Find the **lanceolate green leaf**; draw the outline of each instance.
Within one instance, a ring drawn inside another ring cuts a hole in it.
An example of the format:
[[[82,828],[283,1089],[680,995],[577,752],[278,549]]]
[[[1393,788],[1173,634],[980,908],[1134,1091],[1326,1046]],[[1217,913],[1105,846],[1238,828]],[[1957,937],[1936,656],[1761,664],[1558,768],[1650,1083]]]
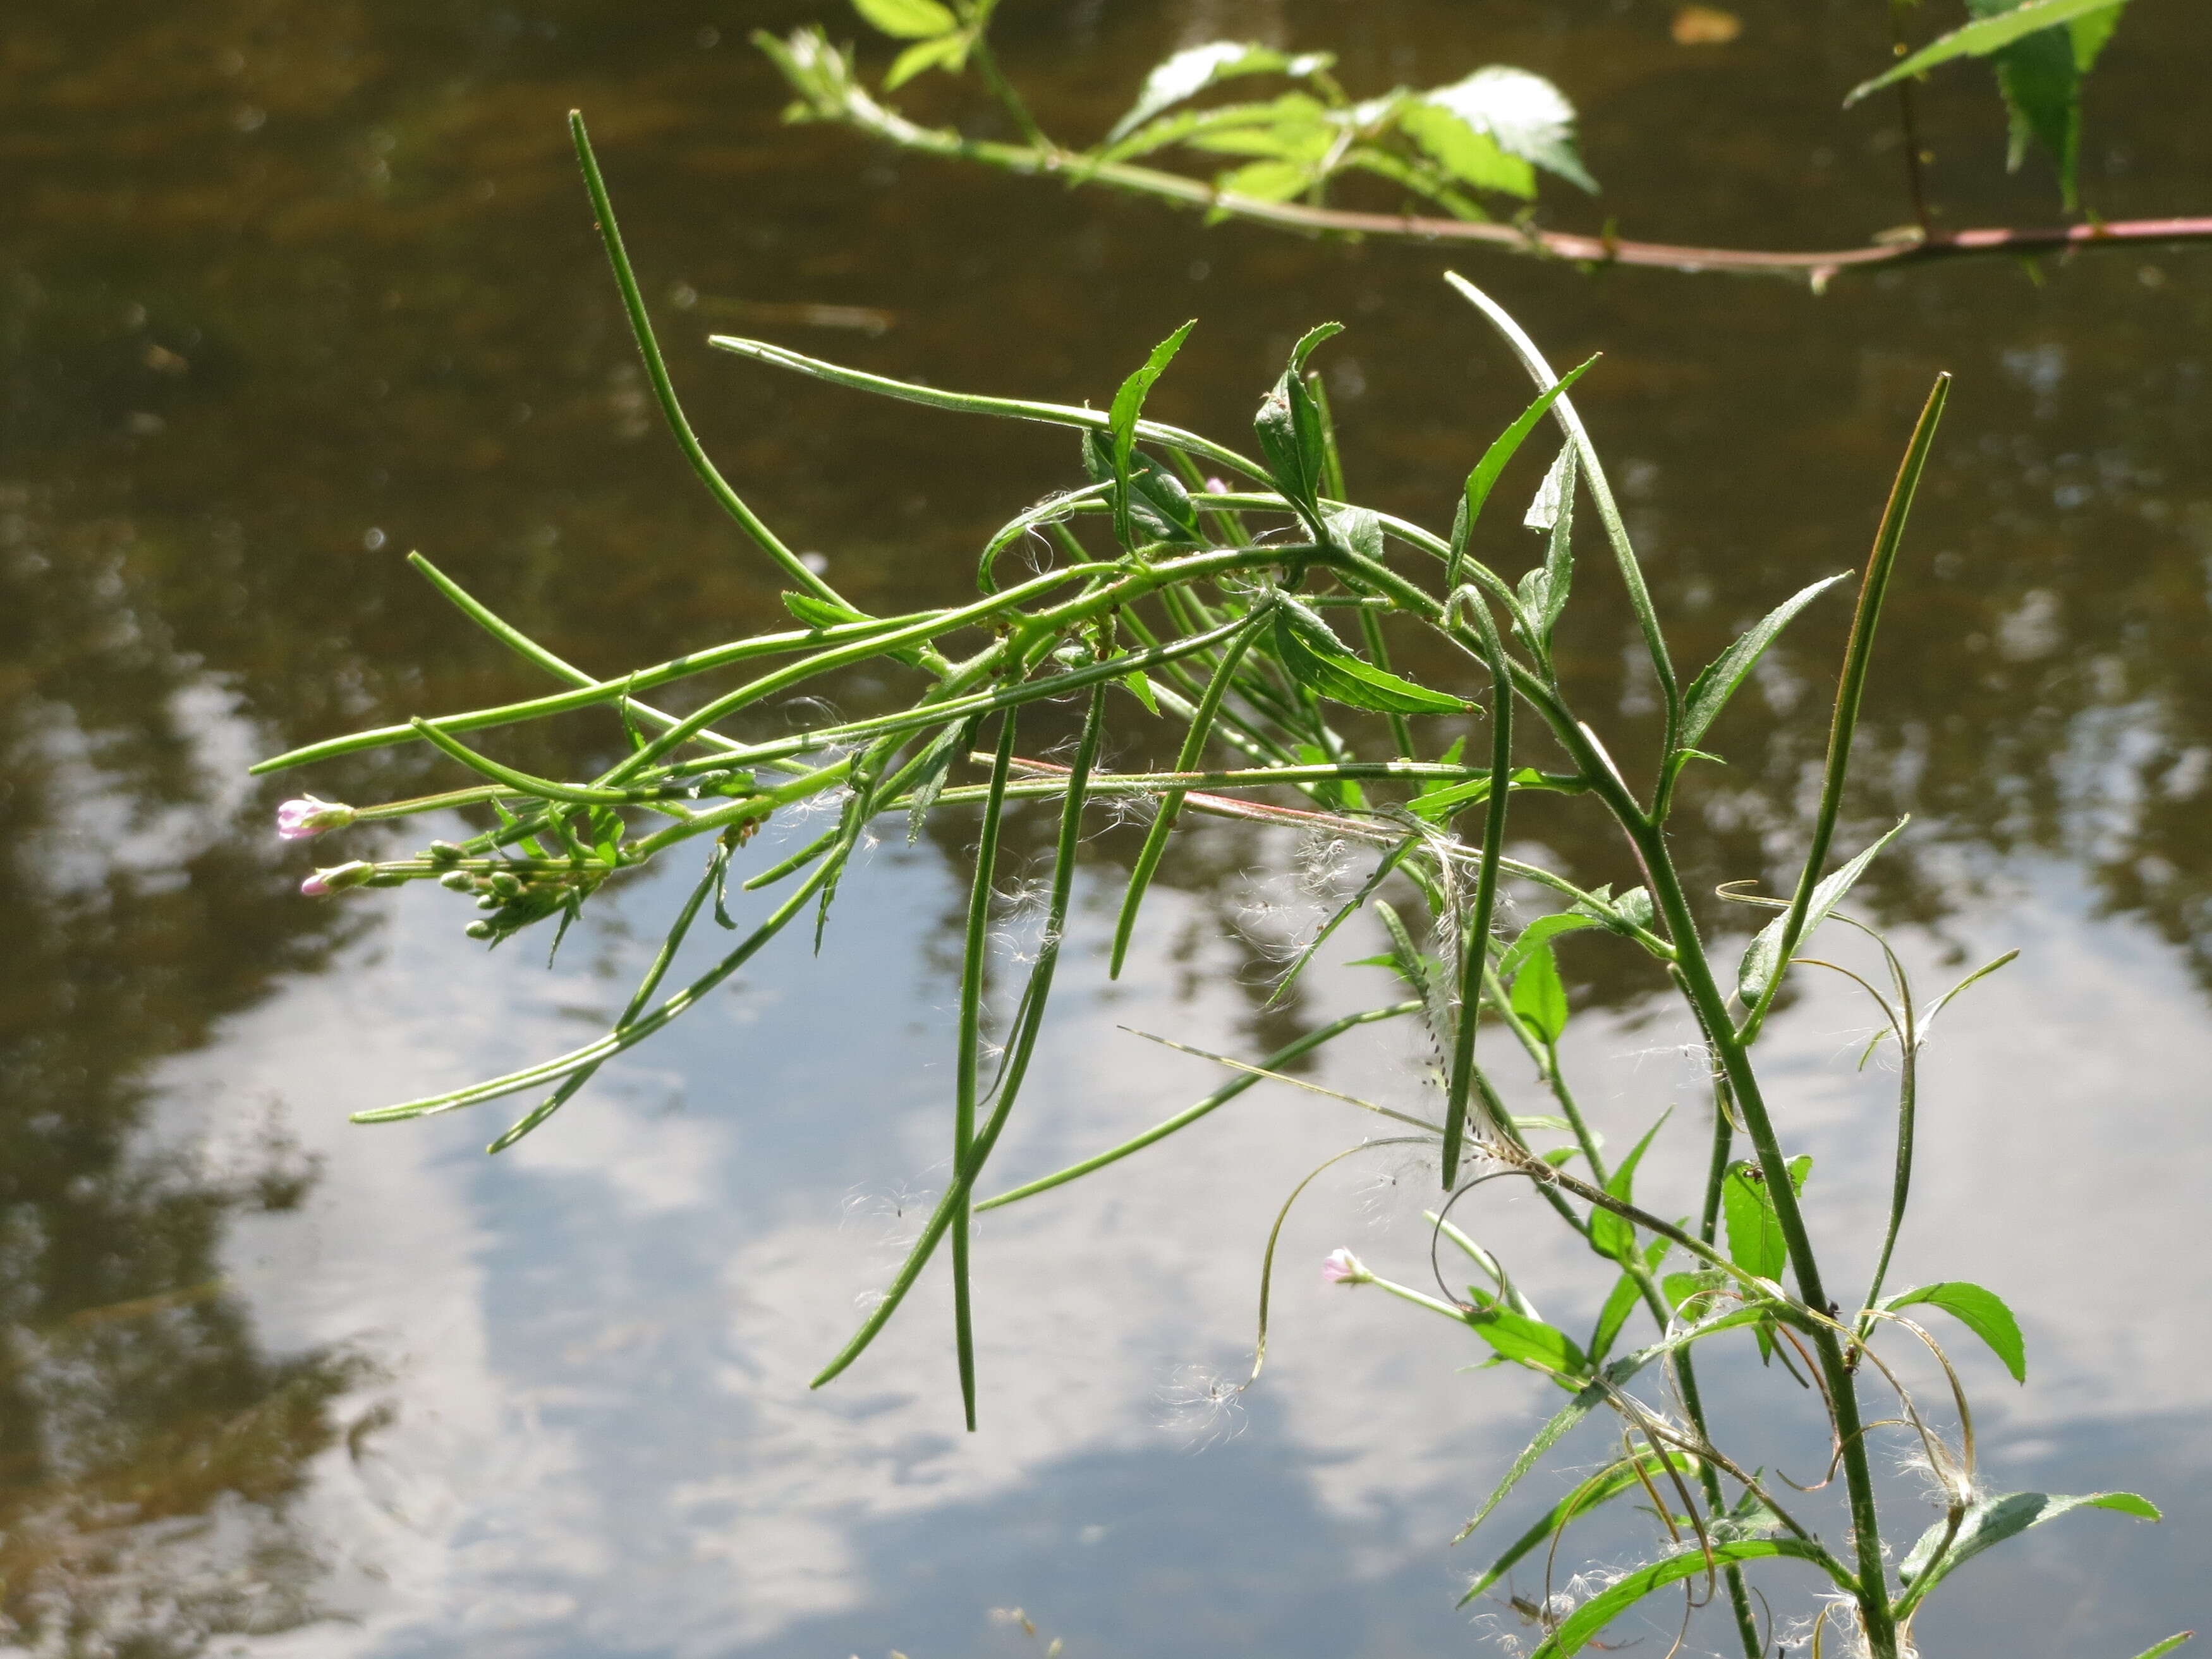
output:
[[[1342,324],[1327,323],[1309,331],[1293,347],[1289,365],[1255,415],[1254,426],[1270,476],[1282,494],[1300,509],[1317,536],[1326,534],[1317,504],[1327,465],[1326,422],[1303,380],[1305,361],[1316,347],[1342,331]]]
[[[1793,1538],[1715,1543],[1709,1553],[1696,1547],[1667,1558],[1626,1576],[1572,1612],[1530,1656],[1530,1659],[1564,1659],[1582,1650],[1613,1621],[1653,1592],[1719,1566],[1775,1557],[1790,1557],[1829,1565],[1819,1547]],[[1842,1589],[1856,1588],[1839,1578]]]
[[[1846,106],[1903,78],[1921,74],[1942,64],[1964,56],[1987,56],[2039,30],[2070,23],[2097,13],[2116,11],[2125,0],[2029,0],[2027,3],[1979,18],[1943,36],[1878,76],[1854,88],[1844,101]]]
[[[1739,994],[1747,1008],[1758,1006],[1784,966],[1781,957],[1783,938],[1793,915],[1785,912],[1760,931],[1745,953],[1739,969]],[[1814,890],[1797,939],[1801,946],[1844,898],[1873,860],[1904,829],[1910,819],[1904,819],[1861,854],[1820,882]]]
[[[1584,1388],[1555,1413],[1517,1456],[1482,1506],[1454,1538],[1455,1544],[1474,1533],[1548,1450],[1608,1397],[1608,1389],[1624,1385],[1645,1367],[1669,1353],[1675,1352],[1711,1335],[1753,1323],[1763,1316],[1756,1308],[1737,1308],[1674,1333],[1662,1340],[1625,1355],[1603,1368],[1602,1382]]]
[[[1462,1596],[1458,1605],[1463,1607],[1495,1584],[1532,1551],[1546,1545],[1568,1525],[1625,1493],[1642,1491],[1645,1476],[1662,1475],[1666,1468],[1694,1473],[1698,1462],[1687,1454],[1670,1451],[1663,1456],[1645,1449],[1579,1484],[1506,1549]]]
[[[1112,471],[1119,489],[1115,501],[1117,536],[1124,547],[1133,547],[1128,503],[1130,465],[1137,423],[1148,392],[1175,357],[1195,325],[1195,319],[1183,324],[1152,350],[1145,364],[1123,381],[1112,401],[1109,414]],[[1189,527],[1194,539],[1195,516],[1189,514]],[[1176,494],[1183,495],[1181,485],[1176,482]]]
[[[1540,916],[1528,925],[1498,959],[1498,969],[1500,977],[1510,982],[1528,957],[1559,934],[1598,925],[1595,917],[1570,910]]]
[[[1551,947],[1540,945],[1524,957],[1512,981],[1510,1003],[1514,1012],[1547,1045],[1559,1042],[1568,1019],[1568,1003]]]
[[[2148,1500],[2134,1493],[2115,1492],[2077,1496],[2018,1492],[1993,1496],[1975,1503],[1967,1511],[1948,1549],[1942,1547],[1948,1522],[1937,1522],[1923,1534],[1898,1569],[1899,1579],[1910,1588],[1899,1607],[1918,1602],[1940,1582],[1972,1558],[2034,1527],[2081,1508],[2104,1509],[2155,1522],[2162,1518],[2160,1510]]]
[[[1454,1538],[1455,1544],[1472,1534],[1520,1481],[1553,1445],[1607,1399],[1606,1390],[1595,1384],[1581,1390],[1550,1419],[1516,1457],[1482,1506]],[[1608,1376],[1616,1368],[1608,1368]]]
[[[1275,614],[1273,642],[1278,658],[1292,678],[1320,696],[1346,705],[1389,714],[1462,714],[1471,705],[1465,700],[1424,688],[1352,655],[1318,617],[1292,600],[1280,601]]]
[[[1363,909],[1405,857],[1420,842],[1419,835],[1409,836],[1388,851],[1353,896],[1337,909],[1293,961],[1267,1001],[1271,1008],[1285,998],[1322,946],[1348,918]]]
[[[1953,1315],[1983,1340],[2002,1361],[2017,1382],[2027,1380],[2024,1340],[2016,1321],[2007,1304],[1994,1293],[1979,1285],[1966,1281],[1945,1281],[1917,1287],[1889,1298],[1881,1305],[1893,1311],[1917,1304],[1930,1304]]]
[[[1779,605],[1738,638],[1692,681],[1686,691],[1679,744],[1684,748],[1697,745],[1778,634],[1817,597],[1849,576],[1843,573],[1808,586]]]
[[[1627,1218],[1594,1206],[1590,1217],[1590,1241],[1593,1248],[1626,1266],[1632,1263],[1636,1245],[1634,1226]],[[1634,1202],[1634,1179],[1639,1162],[1671,1114],[1671,1109],[1659,1118],[1606,1181],[1606,1192],[1626,1203]]]
[[[924,40],[950,33],[957,27],[957,19],[950,9],[937,0],[854,0],[854,8],[867,22],[884,33],[897,39]]]
[[[1186,793],[1178,789],[1164,794],[1133,866],[1117,921],[1109,964],[1109,978],[1118,978],[1143,901],[1174,830]],[[1229,640],[1193,714],[1178,758],[1177,771],[1194,771],[1202,757],[1225,698],[1234,682],[1239,664],[1267,617],[1265,611],[1255,611]]]
[[[1739,1162],[1729,1167],[1722,1194],[1730,1260],[1747,1272],[1769,1279],[1778,1279],[1788,1264],[1786,1246],[1771,1197],[1755,1163]],[[1801,1190],[1812,1164],[1810,1157],[1791,1158],[1789,1168],[1794,1184]]]
[[[1502,1306],[1487,1306],[1465,1316],[1467,1322],[1503,1358],[1563,1376],[1577,1377],[1588,1370],[1589,1364],[1578,1346],[1566,1334],[1548,1324]]]
[[[1482,507],[1496,482],[1528,435],[1562,396],[1599,360],[1594,356],[1550,386],[1490,445],[1468,478],[1455,518],[1447,568],[1447,586],[1454,590],[1459,586],[1462,563]]]

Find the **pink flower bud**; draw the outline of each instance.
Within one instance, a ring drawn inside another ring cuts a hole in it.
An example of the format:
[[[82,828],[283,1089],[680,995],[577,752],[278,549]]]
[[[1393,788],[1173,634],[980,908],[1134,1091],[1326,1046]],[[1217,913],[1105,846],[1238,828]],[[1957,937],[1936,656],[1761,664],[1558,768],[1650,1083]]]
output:
[[[1224,480],[1217,476],[1209,476],[1204,481],[1203,488],[1206,493],[1212,495],[1222,495],[1230,493],[1230,487]]]
[[[339,866],[319,868],[302,882],[300,890],[303,896],[313,897],[325,896],[363,884],[375,872],[375,865],[367,860],[355,860]]]
[[[311,796],[284,801],[276,811],[276,833],[285,841],[309,839],[331,830],[348,828],[356,818],[356,810],[346,805],[323,801]]]
[[[1329,1255],[1322,1263],[1322,1273],[1325,1282],[1332,1284],[1355,1285],[1370,1282],[1374,1277],[1348,1249],[1340,1248]]]

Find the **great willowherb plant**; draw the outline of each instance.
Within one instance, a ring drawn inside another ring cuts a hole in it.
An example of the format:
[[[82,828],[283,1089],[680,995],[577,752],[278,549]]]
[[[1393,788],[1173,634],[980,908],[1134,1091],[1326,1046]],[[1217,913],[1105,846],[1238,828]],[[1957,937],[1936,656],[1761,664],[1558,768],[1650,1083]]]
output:
[[[1014,515],[981,549],[975,599],[892,617],[860,611],[756,517],[705,456],[675,398],[580,119],[573,132],[600,231],[659,405],[700,478],[793,586],[784,600],[798,625],[597,678],[532,642],[416,555],[417,568],[468,617],[568,688],[525,702],[396,724],[306,746],[260,763],[264,773],[399,742],[431,744],[479,781],[451,793],[360,809],[304,797],[279,813],[288,838],[465,806],[495,820],[468,840],[317,871],[307,892],[434,880],[477,900],[470,935],[496,944],[540,921],[568,923],[605,884],[689,845],[705,866],[615,1029],[573,1052],[465,1088],[357,1115],[386,1123],[550,1088],[490,1146],[495,1152],[542,1126],[608,1060],[665,1028],[812,908],[819,928],[873,819],[972,810],[980,818],[959,982],[950,1182],[883,1298],[814,1382],[828,1383],[868,1348],[941,1246],[950,1255],[962,1404],[972,1430],[977,1395],[968,1283],[970,1216],[1075,1180],[1162,1140],[1264,1079],[1297,1060],[1358,1026],[1401,1018],[1425,1024],[1438,1057],[1434,1116],[1340,1096],[1392,1125],[1372,1146],[1434,1147],[1442,1190],[1432,1237],[1465,1252],[1486,1283],[1438,1297],[1387,1281],[1342,1250],[1324,1268],[1336,1283],[1383,1285],[1568,1395],[1468,1524],[1471,1533],[1571,1427],[1602,1408],[1620,1419],[1620,1450],[1503,1552],[1468,1591],[1472,1599],[1603,1504],[1647,1498],[1668,1535],[1666,1553],[1575,1607],[1546,1595],[1540,1659],[1576,1653],[1643,1598],[1676,1584],[1692,1607],[1723,1594],[1748,1659],[1766,1650],[1743,1564],[1784,1557],[1826,1581],[1814,1652],[1834,1616],[1855,1650],[1900,1659],[1923,1598],[1966,1560],[2041,1522],[2086,1505],[2157,1519],[2136,1495],[1989,1494],[1978,1485],[1970,1402],[1921,1309],[1954,1317],[2024,1377],[2020,1330],[1995,1293],[1955,1280],[1891,1291],[1885,1280],[1913,1177],[1916,1062],[1933,1019],[1978,974],[1925,1004],[1886,944],[1867,991],[1900,1056],[1893,1199],[1871,1283],[1846,1304],[1826,1279],[1798,1199],[1810,1161],[1789,1153],[1753,1058],[1785,974],[1846,896],[1891,836],[1827,869],[1876,625],[1948,388],[1939,378],[1913,431],[1864,572],[1838,684],[1824,783],[1801,877],[1774,916],[1731,971],[1717,963],[1694,920],[1668,833],[1683,775],[1765,649],[1839,574],[1805,587],[1686,682],[1677,671],[1597,454],[1567,392],[1589,364],[1558,377],[1510,317],[1468,283],[1449,279],[1511,348],[1537,395],[1472,468],[1448,535],[1347,501],[1324,391],[1307,362],[1336,325],[1307,333],[1257,410],[1255,454],[1143,417],[1146,395],[1189,332],[1178,329],[1099,410],[908,386],[737,337],[712,342],[738,356],[943,410],[1063,425],[1079,436],[1083,482]],[[1137,800],[1155,808],[1113,933],[1110,971],[1118,975],[1162,856],[1186,813],[1219,814],[1316,830],[1380,852],[1372,874],[1288,970],[1293,978],[1339,923],[1364,908],[1382,922],[1400,995],[1316,1028],[1149,1132],[1043,1179],[981,1200],[977,1187],[1023,1091],[1059,966],[1087,811]],[[1561,1072],[1567,1004],[1553,945],[1571,930],[1601,930],[1646,958],[1688,1006],[1711,1059],[1715,1109],[1706,1178],[1692,1219],[1674,1223],[1636,1184],[1650,1133],[1609,1163]],[[1841,1541],[1826,1542],[1706,1417],[1693,1351],[1736,1330],[1808,1377],[1826,1407],[1848,1504]],[[1640,793],[1571,704],[1553,664],[1553,634],[1571,597],[1576,505],[1593,507],[1661,694],[1664,733]],[[1453,1200],[1507,1176],[1529,1182],[1612,1280],[1594,1330],[1579,1339],[1542,1319],[1495,1257],[1450,1219]],[[1060,804],[1042,933],[994,1060],[984,1030],[1001,821],[1017,798]],[[1632,891],[1592,890],[1503,853],[1512,802],[1530,790],[1583,797],[1614,822],[1645,878]],[[726,928],[739,851],[770,817],[812,800],[836,802],[835,824],[738,887],[782,895],[707,974],[658,1001],[663,979],[702,909]],[[532,776],[472,748],[462,734],[596,706],[621,714],[629,752],[588,781]],[[1565,437],[1530,518],[1549,532],[1542,562],[1511,581],[1477,555],[1477,529],[1505,465],[1547,418]],[[861,663],[914,687],[896,711],[773,736],[751,730],[775,697]],[[1868,1439],[1896,1425],[1934,1479],[1942,1514],[1893,1567]],[[1419,630],[1487,677],[1487,708],[1394,672],[1386,639]],[[1109,720],[1139,714],[1184,729],[1172,770],[1115,774],[1099,763]],[[1909,1338],[1938,1360],[1954,1396],[1954,1433],[1923,1412],[1884,1349]],[[1024,711],[1073,698],[1083,719],[1068,765],[1023,757]],[[1515,1115],[1491,1080],[1498,1044],[1550,1089],[1557,1115]],[[645,700],[671,683],[738,666],[752,676],[679,717]],[[1559,907],[1503,937],[1498,891],[1507,879],[1551,893]],[[1033,534],[1049,534],[1066,562],[1018,580],[1000,575],[1001,556]],[[1426,911],[1425,934],[1381,893],[1394,878]],[[1273,1236],[1262,1267],[1259,1354],[1265,1351]],[[1881,1423],[1863,1414],[1862,1384],[1884,1397]],[[1639,1312],[1651,1339],[1620,1351]]]

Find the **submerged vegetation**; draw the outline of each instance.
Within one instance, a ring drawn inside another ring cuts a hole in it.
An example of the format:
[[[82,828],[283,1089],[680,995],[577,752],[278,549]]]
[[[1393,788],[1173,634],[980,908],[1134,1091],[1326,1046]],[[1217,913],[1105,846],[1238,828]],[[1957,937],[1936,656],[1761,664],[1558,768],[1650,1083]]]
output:
[[[573,130],[595,214],[659,404],[703,484],[784,578],[792,624],[603,678],[573,667],[416,556],[422,573],[471,620],[565,688],[525,702],[401,721],[295,749],[256,769],[273,772],[395,744],[428,744],[474,781],[439,794],[359,808],[302,797],[279,817],[289,839],[458,808],[483,815],[477,834],[317,870],[309,893],[434,881],[474,902],[471,937],[559,936],[609,883],[688,849],[702,867],[622,1018],[593,1042],[502,1076],[358,1115],[395,1122],[524,1094],[539,1097],[490,1143],[495,1152],[543,1127],[610,1060],[669,1026],[788,930],[821,939],[846,872],[886,818],[918,836],[932,814],[972,814],[978,827],[960,958],[947,1185],[882,1299],[814,1380],[827,1384],[861,1357],[941,1249],[952,1274],[963,1414],[978,1420],[968,1243],[975,1211],[1027,1200],[1157,1145],[1254,1085],[1300,1060],[1352,1030],[1389,1020],[1424,1026],[1436,1055],[1431,1091],[1414,1106],[1337,1096],[1383,1124],[1336,1159],[1382,1146],[1434,1152],[1436,1293],[1387,1279],[1342,1250],[1323,1269],[1334,1283],[1377,1285],[1464,1329],[1480,1353],[1550,1378],[1566,1397],[1468,1523],[1471,1534],[1563,1435],[1600,1410],[1618,1419],[1618,1454],[1503,1551],[1468,1593],[1479,1595],[1601,1504],[1647,1502],[1666,1540],[1657,1557],[1579,1602],[1537,1602],[1542,1659],[1589,1647],[1613,1620],[1662,1589],[1723,1609],[1749,1659],[1772,1642],[1742,1568],[1768,1559],[1803,1565],[1821,1598],[1809,1639],[1899,1659],[1923,1599],[1973,1555],[2080,1507],[2157,1520],[2142,1497],[1988,1492],[1978,1476],[1972,1406],[1943,1344],[1955,1325],[2025,1379],[2025,1349],[2013,1312],[1991,1291],[1958,1280],[1893,1288],[1888,1262],[1912,1194],[1917,1057],[1942,1009],[2003,957],[1929,998],[1845,902],[1897,830],[1862,848],[1834,847],[1880,619],[1948,391],[1939,377],[1911,434],[1864,570],[1834,699],[1825,774],[1800,874],[1787,896],[1729,895],[1772,914],[1738,963],[1722,962],[1696,919],[1671,835],[1731,702],[1778,635],[1849,573],[1806,586],[1693,674],[1675,661],[1600,458],[1569,394],[1589,362],[1559,375],[1505,311],[1468,282],[1449,279],[1530,378],[1533,401],[1475,459],[1447,531],[1351,501],[1315,354],[1340,330],[1325,323],[1300,339],[1257,409],[1249,449],[1146,418],[1146,398],[1191,331],[1177,329],[1096,410],[909,385],[733,337],[713,343],[749,361],[942,411],[1061,426],[1077,441],[1069,487],[1013,514],[979,551],[974,598],[891,617],[860,610],[754,514],[710,462],[677,402],[580,119]],[[1389,947],[1371,963],[1393,988],[1256,1063],[1217,1056],[1237,1077],[1139,1137],[1009,1192],[984,1186],[992,1154],[1022,1097],[1057,977],[1088,822],[1134,804],[1150,817],[1116,919],[1109,972],[1118,975],[1175,832],[1194,813],[1260,819],[1372,850],[1372,873],[1286,970],[1287,984],[1350,917],[1371,913]],[[1799,1200],[1811,1163],[1794,1152],[1757,1064],[1762,1028],[1798,967],[1844,974],[1869,997],[1898,1062],[1894,1188],[1870,1282],[1846,1288],[1826,1274]],[[1636,960],[1687,1007],[1711,1066],[1711,1139],[1700,1193],[1658,1194],[1637,1183],[1664,1115],[1618,1160],[1593,1135],[1560,1063],[1570,1007],[1559,944],[1576,932]],[[1615,757],[1562,684],[1553,641],[1577,586],[1577,516],[1630,604],[1662,718],[1656,751]],[[1824,1404],[1844,1504],[1814,1510],[1706,1410],[1698,1369],[1705,1343],[1734,1332]],[[1593,1329],[1572,1334],[1541,1317],[1473,1218],[1481,1187],[1522,1181],[1587,1248],[1608,1291]],[[1619,893],[1507,855],[1514,805],[1536,793],[1574,798],[1618,830],[1644,880]],[[598,707],[623,720],[628,752],[594,777],[546,777],[495,759],[469,734]],[[1002,823],[1018,799],[1058,809],[1040,943],[1024,963],[994,949]],[[1511,577],[1486,554],[1506,464],[1548,427],[1560,445],[1524,521],[1545,534],[1542,561]],[[1899,1555],[1878,1501],[1874,1436],[1901,1435],[1933,1481],[1940,1514]],[[781,699],[860,664],[907,688],[890,712],[781,730]],[[830,805],[830,824],[797,850],[746,874],[743,854],[763,823]],[[1172,764],[1133,773],[1105,767],[1109,731],[1158,732],[1179,731]],[[740,937],[705,974],[665,993],[678,953],[705,915]],[[1557,1111],[1516,1115],[1493,1081],[1504,1065],[1534,1069]],[[732,668],[750,676],[677,714],[650,700],[659,689]],[[1462,661],[1486,701],[1432,688],[1395,664]],[[1078,737],[1062,762],[1032,746],[1049,703],[1079,712]],[[1807,952],[1838,931],[1872,940],[1867,971]],[[1500,896],[1510,886],[1553,907],[1510,931]],[[1259,1358],[1264,1355],[1273,1239],[1263,1260]],[[1936,1376],[1946,1407],[1923,1406],[1911,1379]],[[1455,1288],[1440,1264],[1449,1250],[1477,1282]]]

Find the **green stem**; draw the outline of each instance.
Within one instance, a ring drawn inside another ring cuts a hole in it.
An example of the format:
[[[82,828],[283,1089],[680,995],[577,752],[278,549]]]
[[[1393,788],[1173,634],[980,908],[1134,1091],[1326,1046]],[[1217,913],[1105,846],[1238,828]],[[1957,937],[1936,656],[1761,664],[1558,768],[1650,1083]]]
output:
[[[1059,149],[1045,135],[1001,70],[981,27],[973,36],[970,55],[993,94],[1003,106],[1029,143],[1038,151],[1048,155],[1059,153]]]
[[[1624,796],[1614,809],[1643,856],[1658,906],[1677,951],[1677,966],[1701,1023],[1708,1032],[1754,1148],[1803,1304],[1823,1313],[1830,1307],[1798,1198],[1745,1044],[1737,1036],[1711,969],[1664,836]],[[1836,1331],[1825,1322],[1811,1324],[1808,1333],[1824,1376],[1846,1478],[1857,1568],[1856,1599],[1872,1659],[1898,1659],[1897,1636],[1886,1587],[1887,1572],[1872,1473],[1853,1379]],[[1618,788],[1608,777],[1601,789]]]

